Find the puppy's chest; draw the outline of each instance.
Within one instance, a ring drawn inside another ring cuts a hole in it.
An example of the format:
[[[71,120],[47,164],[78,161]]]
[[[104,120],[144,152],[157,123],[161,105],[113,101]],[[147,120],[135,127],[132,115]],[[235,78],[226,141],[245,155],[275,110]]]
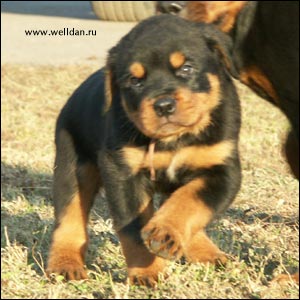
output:
[[[136,175],[141,171],[149,171],[149,176],[154,177],[157,173],[161,176],[165,176],[169,181],[173,182],[178,180],[177,175],[179,170],[185,169],[193,171],[199,169],[206,168],[210,168],[216,165],[225,164],[227,158],[231,156],[234,145],[231,141],[226,140],[212,145],[199,145],[183,147],[175,151],[157,151],[153,148],[149,147],[133,147],[127,146],[122,149],[122,154],[125,164],[130,168],[132,175]]]

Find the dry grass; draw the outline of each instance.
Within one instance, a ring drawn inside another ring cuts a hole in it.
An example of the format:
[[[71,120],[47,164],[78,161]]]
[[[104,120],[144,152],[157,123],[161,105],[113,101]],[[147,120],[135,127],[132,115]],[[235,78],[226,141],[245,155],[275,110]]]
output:
[[[58,276],[58,283],[52,284],[44,275],[44,268],[47,257],[51,230],[53,223],[53,209],[51,203],[52,170],[54,154],[53,140],[55,120],[59,111],[72,92],[96,67],[89,66],[37,67],[17,65],[4,65],[2,69],[2,111],[1,130],[2,144],[1,179],[2,183],[1,230],[1,253],[2,259],[1,298],[92,298],[142,298],[165,299],[175,298],[256,299],[267,299],[298,298],[298,286],[292,283],[281,286],[269,282],[277,274],[295,271],[298,267],[298,202],[299,190],[298,181],[292,178],[281,155],[281,145],[287,125],[285,118],[272,106],[256,97],[244,87],[238,86],[242,102],[243,116],[243,125],[240,145],[243,167],[243,185],[235,202],[222,218],[210,225],[209,234],[221,248],[232,256],[232,261],[223,269],[216,269],[211,266],[183,264],[171,262],[168,269],[170,276],[168,280],[160,282],[155,290],[127,285],[125,263],[104,203],[100,197],[91,217],[90,226],[91,241],[87,257],[87,265],[90,270],[88,281],[64,283]]]

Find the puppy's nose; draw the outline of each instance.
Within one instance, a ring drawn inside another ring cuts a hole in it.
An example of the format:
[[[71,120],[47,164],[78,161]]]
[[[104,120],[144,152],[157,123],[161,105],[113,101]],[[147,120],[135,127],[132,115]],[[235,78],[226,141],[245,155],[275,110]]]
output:
[[[166,116],[168,116],[174,113],[176,109],[176,103],[174,99],[172,98],[164,98],[157,100],[154,104],[154,109],[159,117]]]

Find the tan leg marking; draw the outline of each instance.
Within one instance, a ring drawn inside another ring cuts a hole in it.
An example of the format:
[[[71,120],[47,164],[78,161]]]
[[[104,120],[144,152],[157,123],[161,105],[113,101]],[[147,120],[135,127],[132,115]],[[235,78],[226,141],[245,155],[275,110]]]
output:
[[[211,219],[213,214],[212,210],[198,197],[197,192],[204,187],[204,181],[201,179],[196,179],[175,191],[170,197],[155,214],[154,216],[142,230],[142,237],[146,245],[150,251],[164,258],[171,259],[178,259],[184,254],[184,250],[187,244],[196,233],[207,225]]]
[[[131,284],[134,284],[150,286],[152,287],[156,285],[160,272],[163,276],[164,269],[166,264],[165,260],[149,252],[149,251],[143,243],[137,236],[140,232],[130,232],[133,236],[120,230],[118,233],[124,255],[127,263],[129,280]],[[153,215],[154,210],[152,201],[146,205],[146,200],[140,210],[139,220],[141,227],[148,222],[148,221]]]
[[[159,274],[163,274],[166,263],[164,259],[156,256],[155,254],[150,253],[148,249],[142,244],[136,242],[136,241],[125,235],[119,234],[123,252],[126,259],[128,269],[128,273],[129,279],[131,284],[136,284],[140,285],[153,286],[157,283]]]
[[[203,262],[218,263],[225,264],[227,260],[226,254],[219,249],[209,238],[204,231],[201,230],[187,243],[184,252],[184,254],[188,261],[193,262]]]
[[[50,273],[56,273],[64,275],[69,280],[88,278],[84,266],[84,254],[87,246],[88,238],[86,230],[86,225],[87,221],[82,212],[81,203],[79,195],[77,193],[71,201],[64,214],[61,218],[58,226],[53,233],[47,272]]]
[[[52,241],[49,255],[47,271],[48,274],[54,273],[61,274],[68,280],[78,280],[87,278],[87,274],[84,265],[84,258],[88,242],[87,226],[88,220],[88,215],[94,199],[100,185],[100,178],[97,169],[92,165],[87,164],[77,170],[78,186],[79,191],[66,203],[59,203],[60,199],[57,199],[56,226],[52,236]]]

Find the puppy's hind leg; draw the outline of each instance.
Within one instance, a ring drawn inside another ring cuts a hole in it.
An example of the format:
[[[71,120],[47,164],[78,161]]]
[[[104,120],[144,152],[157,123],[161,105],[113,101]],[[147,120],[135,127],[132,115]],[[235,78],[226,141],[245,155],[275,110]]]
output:
[[[52,241],[48,261],[47,274],[55,273],[63,275],[67,279],[71,280],[75,279],[77,280],[86,278],[87,276],[84,266],[84,257],[88,243],[87,224],[90,210],[100,185],[100,176],[96,166],[88,162],[79,163],[77,154],[75,150],[72,138],[67,131],[62,130],[57,134],[55,167],[54,174],[54,188],[53,192],[55,211],[55,228],[52,237]]]

